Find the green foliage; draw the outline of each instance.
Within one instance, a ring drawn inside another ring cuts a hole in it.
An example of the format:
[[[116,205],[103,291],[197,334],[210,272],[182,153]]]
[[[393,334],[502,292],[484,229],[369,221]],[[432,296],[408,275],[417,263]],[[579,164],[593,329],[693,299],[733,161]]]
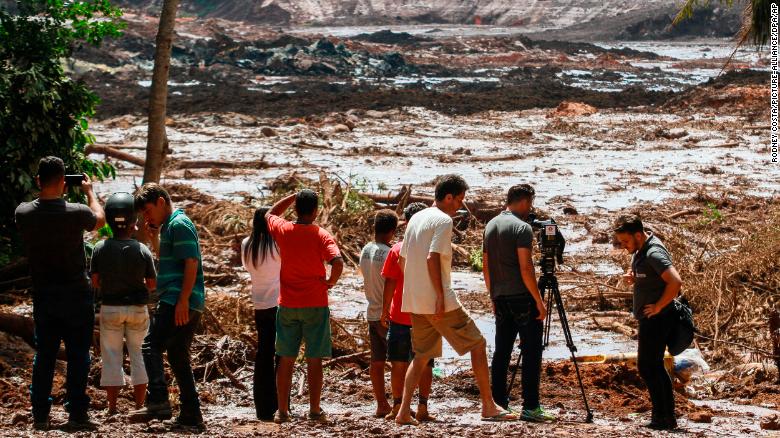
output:
[[[673,20],[672,24],[676,25],[685,20],[693,17],[694,10],[698,7],[705,7],[710,5],[711,0],[686,0],[682,7],[678,13]],[[719,0],[719,3],[726,4],[727,7],[731,7],[733,4],[733,0]]]
[[[481,248],[475,248],[470,251],[469,256],[469,264],[472,270],[479,272],[483,272],[483,254]]]
[[[702,213],[702,217],[699,222],[704,225],[710,224],[714,222],[721,222],[723,218],[721,211],[717,207],[714,203],[707,203],[706,207]]]
[[[108,224],[106,224],[98,230],[98,235],[99,239],[106,238],[112,238],[113,236],[113,232],[111,228]]]
[[[21,202],[32,198],[36,189],[35,178],[38,160],[43,156],[54,155],[64,159],[68,173],[86,173],[99,180],[115,176],[115,170],[109,163],[92,161],[84,155],[84,146],[94,142],[94,137],[88,133],[88,119],[94,115],[94,110],[99,100],[83,83],[72,80],[64,72],[62,63],[80,43],[98,45],[104,38],[118,36],[123,25],[119,20],[121,10],[112,6],[108,0],[75,1],[55,0],[18,0],[16,14],[0,8],[0,120],[0,140],[2,145],[0,183],[0,235],[6,237],[12,234],[14,209]],[[77,199],[82,195],[72,190],[71,197]]]

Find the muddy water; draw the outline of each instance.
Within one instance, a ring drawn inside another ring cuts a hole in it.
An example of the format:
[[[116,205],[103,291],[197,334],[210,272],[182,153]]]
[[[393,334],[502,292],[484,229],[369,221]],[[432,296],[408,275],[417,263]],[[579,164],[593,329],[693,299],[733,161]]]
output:
[[[502,113],[493,112],[472,116],[448,116],[418,108],[407,108],[403,113],[383,119],[365,119],[350,133],[331,133],[329,127],[314,129],[302,125],[278,127],[279,137],[264,138],[258,128],[222,126],[206,115],[167,129],[176,160],[221,160],[241,162],[263,158],[271,164],[271,169],[230,171],[218,178],[207,177],[185,180],[182,172],[168,172],[166,182],[185,182],[219,197],[234,198],[239,191],[261,196],[270,180],[293,169],[314,178],[320,169],[370,191],[392,191],[407,183],[419,187],[416,192],[429,194],[431,180],[440,173],[457,172],[466,178],[473,190],[487,190],[499,196],[506,186],[530,180],[538,190],[537,203],[550,209],[571,203],[579,212],[612,211],[640,201],[658,201],[687,192],[689,186],[742,186],[750,193],[772,196],[780,190],[780,168],[765,165],[768,154],[762,133],[741,129],[747,122],[735,116],[651,114],[605,110],[594,115],[568,118],[564,129],[557,128],[542,110]],[[141,121],[126,130],[96,124],[92,129],[99,143],[144,146],[145,127]],[[97,185],[101,194],[130,189],[133,181],[140,181],[141,169],[129,164],[116,180]],[[660,128],[685,130],[685,135],[678,141],[654,137],[653,132]],[[327,141],[315,136],[315,132],[327,135]],[[130,151],[142,157],[143,150]],[[720,147],[737,141],[737,146]]]
[[[597,331],[588,328],[583,320],[574,318],[568,312],[573,342],[578,356],[583,355],[614,354],[636,351],[636,342],[622,335],[612,332]],[[367,303],[362,290],[362,278],[354,272],[349,272],[343,277],[339,284],[331,290],[330,308],[334,315],[349,318],[364,317]],[[571,359],[571,353],[565,342],[561,325],[558,318],[558,314],[554,313],[549,344],[544,353],[544,360]],[[480,273],[465,271],[457,271],[452,274],[453,288],[458,295],[465,293],[487,293]],[[495,347],[495,320],[491,309],[471,310],[469,312],[487,341],[489,358]],[[443,342],[443,357],[437,361],[437,365],[445,376],[471,366],[469,356],[459,356],[448,343]],[[566,293],[564,289],[561,293],[565,300]]]

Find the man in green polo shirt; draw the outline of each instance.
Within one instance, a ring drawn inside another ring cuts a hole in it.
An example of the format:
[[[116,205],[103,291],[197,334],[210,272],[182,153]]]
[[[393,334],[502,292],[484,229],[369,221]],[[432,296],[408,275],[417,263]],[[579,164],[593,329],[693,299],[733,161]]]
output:
[[[194,225],[182,210],[173,208],[169,194],[159,185],[152,183],[143,184],[135,196],[135,208],[141,212],[150,229],[159,229],[159,252],[160,262],[157,285],[159,300],[148,334],[143,343],[142,351],[149,380],[145,407],[131,413],[131,420],[146,421],[153,419],[170,419],[171,409],[168,399],[167,383],[164,373],[162,354],[167,351],[167,358],[179,388],[181,409],[179,416],[168,424],[174,426],[191,426],[202,428],[203,423],[199,400],[190,363],[190,348],[195,330],[205,306],[205,292],[200,250],[197,231]]]

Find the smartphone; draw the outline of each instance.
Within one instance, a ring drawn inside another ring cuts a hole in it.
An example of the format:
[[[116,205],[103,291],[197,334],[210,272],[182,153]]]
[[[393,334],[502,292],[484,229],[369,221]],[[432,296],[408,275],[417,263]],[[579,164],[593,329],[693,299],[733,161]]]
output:
[[[85,179],[83,174],[79,174],[75,175],[65,175],[65,183],[67,186],[74,187],[79,187]]]

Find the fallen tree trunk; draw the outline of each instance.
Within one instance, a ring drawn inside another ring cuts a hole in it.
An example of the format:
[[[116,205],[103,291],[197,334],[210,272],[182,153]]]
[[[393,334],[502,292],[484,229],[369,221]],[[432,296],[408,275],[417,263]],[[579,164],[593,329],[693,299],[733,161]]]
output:
[[[32,347],[35,348],[34,329],[34,322],[33,318],[9,313],[0,313],[0,331],[16,336],[22,339]],[[93,335],[92,344],[98,348],[100,336],[98,330],[94,330]],[[66,362],[67,358],[64,348],[60,348],[57,358]]]
[[[346,363],[354,360],[359,359],[364,356],[370,355],[370,350],[360,352],[342,356],[335,358],[323,363],[323,367],[327,367],[332,366],[337,364]]]
[[[87,145],[85,148],[85,154],[102,154],[105,156],[110,157],[131,163],[142,167],[146,164],[144,159],[108,146],[102,145]]]
[[[270,166],[262,157],[260,160],[234,162],[211,160],[172,161],[166,164],[179,169],[195,169],[210,168],[231,169],[246,168],[263,169]],[[145,166],[145,159],[138,157],[126,152],[121,151],[115,148],[103,145],[88,145],[85,149],[85,154],[99,154],[134,164],[143,167]]]
[[[269,164],[261,158],[260,160],[246,161],[230,162],[226,161],[206,160],[180,161],[170,161],[169,166],[180,169],[190,169],[213,168],[229,169],[248,168],[261,169],[268,168]]]
[[[7,333],[21,338],[34,348],[34,322],[32,318],[8,313],[0,313],[0,330]]]

